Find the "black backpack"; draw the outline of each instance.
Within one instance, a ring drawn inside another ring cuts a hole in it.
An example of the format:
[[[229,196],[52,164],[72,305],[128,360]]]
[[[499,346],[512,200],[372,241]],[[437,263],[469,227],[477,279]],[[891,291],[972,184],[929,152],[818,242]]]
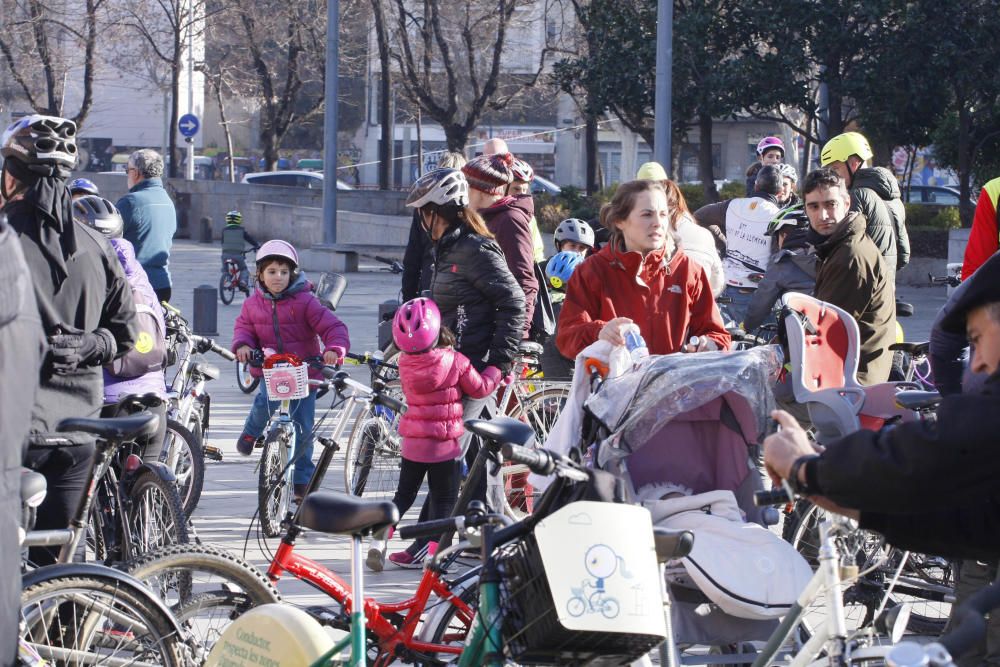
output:
[[[544,343],[555,333],[557,321],[547,287],[547,279],[540,265],[536,263],[533,268],[539,286],[529,334],[530,340],[539,343]]]

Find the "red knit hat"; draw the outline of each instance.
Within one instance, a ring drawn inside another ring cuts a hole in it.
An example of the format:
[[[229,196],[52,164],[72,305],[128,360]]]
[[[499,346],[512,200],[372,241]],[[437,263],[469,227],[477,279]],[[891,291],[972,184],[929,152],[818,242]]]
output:
[[[503,194],[506,188],[512,181],[513,176],[512,167],[514,156],[509,153],[504,153],[487,156],[483,155],[472,159],[462,168],[470,187],[488,194]]]

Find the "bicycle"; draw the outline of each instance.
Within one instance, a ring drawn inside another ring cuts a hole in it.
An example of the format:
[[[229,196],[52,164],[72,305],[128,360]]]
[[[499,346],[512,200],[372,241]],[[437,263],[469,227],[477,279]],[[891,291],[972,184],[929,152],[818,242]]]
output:
[[[150,436],[156,432],[157,417],[147,414],[111,419],[67,419],[58,425],[57,430],[92,433],[98,437],[96,459],[75,514],[66,530],[33,530],[30,522],[26,524],[22,547],[61,546],[55,564],[33,569],[26,568],[22,578],[19,636],[23,653],[63,664],[119,664],[179,667],[190,664],[191,657],[183,629],[167,608],[136,580],[127,574],[103,565],[70,562],[84,537],[95,499],[95,481],[110,465],[114,453],[127,441]],[[45,477],[28,471],[22,477],[22,498],[26,509],[38,506],[44,497]]]
[[[175,475],[186,515],[192,515],[200,499],[203,488],[206,456],[215,460],[222,460],[221,450],[204,444],[210,422],[211,397],[205,390],[206,383],[221,376],[219,368],[206,362],[194,360],[193,356],[211,351],[229,361],[234,361],[236,356],[210,339],[194,334],[187,321],[175,307],[163,303],[169,342],[169,356],[178,367],[168,389],[169,402],[167,428],[161,459]]]
[[[233,301],[236,291],[239,290],[243,292],[245,296],[249,296],[253,285],[253,280],[251,277],[249,285],[241,283],[241,275],[242,271],[247,269],[241,269],[237,261],[228,257],[224,258],[222,272],[219,282],[218,290],[220,299],[224,305],[229,305]],[[256,247],[242,251],[243,256],[256,249]]]

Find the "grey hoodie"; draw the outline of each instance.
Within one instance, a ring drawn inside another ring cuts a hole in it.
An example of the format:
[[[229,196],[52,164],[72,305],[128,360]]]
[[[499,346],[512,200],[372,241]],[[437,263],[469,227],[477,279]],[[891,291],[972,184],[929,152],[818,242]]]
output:
[[[908,236],[905,224],[905,209],[897,179],[888,169],[881,167],[862,168],[856,172],[851,186],[852,198],[852,210],[859,211],[866,215],[868,221],[866,231],[887,261],[887,267],[892,275],[908,264],[910,253]],[[881,200],[881,206],[876,199]]]
[[[786,292],[793,291],[811,295],[814,289],[816,276],[816,256],[810,248],[783,248],[772,256],[762,280],[753,295],[744,318],[744,327],[746,331],[751,331],[761,325],[767,318],[775,302]]]

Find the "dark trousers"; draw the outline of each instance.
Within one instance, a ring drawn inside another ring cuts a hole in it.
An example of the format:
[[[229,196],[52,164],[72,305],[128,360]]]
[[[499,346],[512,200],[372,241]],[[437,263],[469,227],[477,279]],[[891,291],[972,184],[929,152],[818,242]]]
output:
[[[30,447],[25,458],[25,466],[44,475],[47,482],[46,497],[38,509],[35,528],[40,530],[65,529],[76,512],[83,494],[86,481],[93,463],[96,450],[94,443],[84,445],[66,446]],[[34,547],[29,550],[29,560],[38,566],[54,563],[61,547]]]
[[[402,517],[413,505],[425,476],[428,480],[429,493],[424,505],[427,510],[427,520],[434,520],[448,517],[451,513],[458,495],[460,472],[460,462],[454,459],[435,463],[420,463],[403,458],[401,462],[399,482],[393,501]]]
[[[168,286],[169,287],[163,288],[154,288],[154,291],[159,302],[163,302],[164,301],[169,302],[172,294],[172,288]]]
[[[158,429],[156,433],[148,439],[137,441],[141,448],[141,457],[144,461],[153,462],[158,461],[163,448],[167,427],[166,402],[159,406],[149,409],[149,412],[157,415],[159,419]],[[101,418],[109,418],[127,416],[127,413],[119,412],[116,405],[105,405],[102,409]]]
[[[963,560],[959,567],[955,590],[956,600],[951,609],[956,609],[975,592],[997,580],[998,571],[997,563],[985,564],[970,560]],[[955,662],[958,667],[971,667],[983,665],[1000,665],[1000,614],[995,612],[988,615],[986,637],[963,656],[955,656]]]

